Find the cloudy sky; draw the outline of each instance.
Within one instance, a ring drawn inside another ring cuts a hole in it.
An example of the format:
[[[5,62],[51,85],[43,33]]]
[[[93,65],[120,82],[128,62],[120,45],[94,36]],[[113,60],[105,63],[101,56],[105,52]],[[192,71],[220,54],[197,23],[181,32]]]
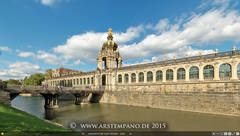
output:
[[[201,49],[205,54],[211,53],[217,48],[221,51],[229,51],[235,44],[239,50],[240,32],[240,1],[222,0],[139,0],[44,0],[0,0],[0,79],[6,80],[10,78],[21,79],[31,74],[44,71],[49,68],[54,69],[62,65],[67,68],[88,71],[96,68],[96,58],[103,42],[107,41],[107,34],[108,28],[113,28],[114,41],[119,44],[119,50],[123,58],[124,66],[135,64],[136,62],[143,63],[162,60],[164,58],[171,59],[175,56],[179,58],[183,57],[187,54],[191,56],[198,55]]]

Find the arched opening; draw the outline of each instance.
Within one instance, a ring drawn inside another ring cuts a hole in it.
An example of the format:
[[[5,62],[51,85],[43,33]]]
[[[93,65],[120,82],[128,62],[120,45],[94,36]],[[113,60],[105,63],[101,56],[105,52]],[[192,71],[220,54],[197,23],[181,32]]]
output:
[[[118,59],[116,59],[115,63],[115,67],[118,68]]]
[[[161,69],[160,71],[159,69],[156,73],[156,81],[162,81],[162,77],[163,77]]]
[[[107,67],[106,57],[103,57],[102,60],[102,68],[103,70],[108,68]]]
[[[139,74],[139,82],[144,82],[144,74],[145,73],[141,72]]]
[[[177,71],[177,80],[185,80],[185,77],[186,73],[184,68],[179,68]]]
[[[124,77],[124,82],[127,83],[129,82],[129,78],[128,74],[125,74]]]
[[[84,86],[86,83],[86,78],[84,78]]]
[[[147,71],[147,82],[152,82],[153,80],[153,74],[150,70],[148,73]]]
[[[133,73],[131,75],[131,82],[134,83],[136,82],[136,75],[137,74]]]
[[[227,63],[223,64],[221,64],[219,68],[219,76],[221,80],[229,80],[232,76],[232,74],[231,65]]]
[[[172,69],[168,69],[166,72],[166,80],[168,81],[172,81],[173,79],[173,70]]]
[[[199,79],[199,68],[196,66],[192,66],[189,71],[189,79]]]
[[[118,76],[118,83],[122,83],[122,75],[120,73]]]
[[[94,84],[94,79],[95,78],[91,77],[91,84]]]
[[[240,62],[237,66],[237,75],[239,79],[240,77]]]
[[[91,79],[87,78],[87,84],[90,84],[90,80]]]
[[[207,79],[212,80],[214,77],[214,67],[211,65],[206,65],[203,69],[203,70],[204,79]]]
[[[106,84],[106,76],[104,75],[102,75],[102,86],[105,86]]]

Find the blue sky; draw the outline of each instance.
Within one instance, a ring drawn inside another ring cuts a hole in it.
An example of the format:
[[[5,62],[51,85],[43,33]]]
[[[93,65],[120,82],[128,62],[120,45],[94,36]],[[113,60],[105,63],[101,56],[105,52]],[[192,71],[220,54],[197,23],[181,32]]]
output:
[[[108,27],[113,29],[114,41],[119,44],[119,50],[123,58],[123,66],[135,64],[136,62],[143,63],[162,60],[164,58],[171,59],[175,56],[178,58],[183,57],[187,54],[191,56],[198,55],[201,49],[205,54],[214,52],[217,47],[221,51],[229,51],[235,44],[239,50],[240,30],[240,6],[238,1],[224,0],[130,0],[39,0],[0,0],[0,7],[0,79],[6,80],[10,78],[21,79],[31,74],[44,71],[50,68],[55,69],[62,65],[67,68],[87,71],[96,69],[96,58],[102,45],[106,41]]]

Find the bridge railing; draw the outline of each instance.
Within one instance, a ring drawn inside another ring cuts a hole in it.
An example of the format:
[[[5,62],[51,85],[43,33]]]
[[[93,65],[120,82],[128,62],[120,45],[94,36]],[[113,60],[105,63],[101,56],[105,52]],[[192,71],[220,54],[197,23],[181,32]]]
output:
[[[100,91],[105,91],[105,87],[103,86],[92,86],[76,87],[71,87],[55,86],[34,86],[28,85],[30,86],[20,85],[8,85],[7,88],[10,91],[20,92],[33,93],[39,93],[49,91],[65,92],[64,91],[68,92],[87,91],[95,91],[93,92]]]

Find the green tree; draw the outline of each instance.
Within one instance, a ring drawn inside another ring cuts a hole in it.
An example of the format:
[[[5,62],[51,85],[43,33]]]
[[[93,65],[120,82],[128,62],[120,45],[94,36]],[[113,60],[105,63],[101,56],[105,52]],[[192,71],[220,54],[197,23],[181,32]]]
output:
[[[29,77],[24,79],[24,84],[27,85],[42,85],[42,81],[46,80],[45,79],[45,74],[39,73],[35,73],[37,74],[34,74]]]
[[[7,84],[10,85],[21,85],[21,82],[18,80],[13,79],[9,79],[8,81],[7,79]]]
[[[52,76],[52,69],[48,69],[44,72],[46,72],[45,75],[47,78],[51,78]]]
[[[30,77],[25,77],[23,81],[25,85],[35,85],[39,86],[42,85],[42,81],[44,81],[46,76],[46,78],[51,78],[52,76],[52,69],[48,69],[44,72],[46,73],[38,73],[28,76]]]
[[[7,84],[7,82],[5,81],[0,80],[0,89],[5,88],[6,88]]]

